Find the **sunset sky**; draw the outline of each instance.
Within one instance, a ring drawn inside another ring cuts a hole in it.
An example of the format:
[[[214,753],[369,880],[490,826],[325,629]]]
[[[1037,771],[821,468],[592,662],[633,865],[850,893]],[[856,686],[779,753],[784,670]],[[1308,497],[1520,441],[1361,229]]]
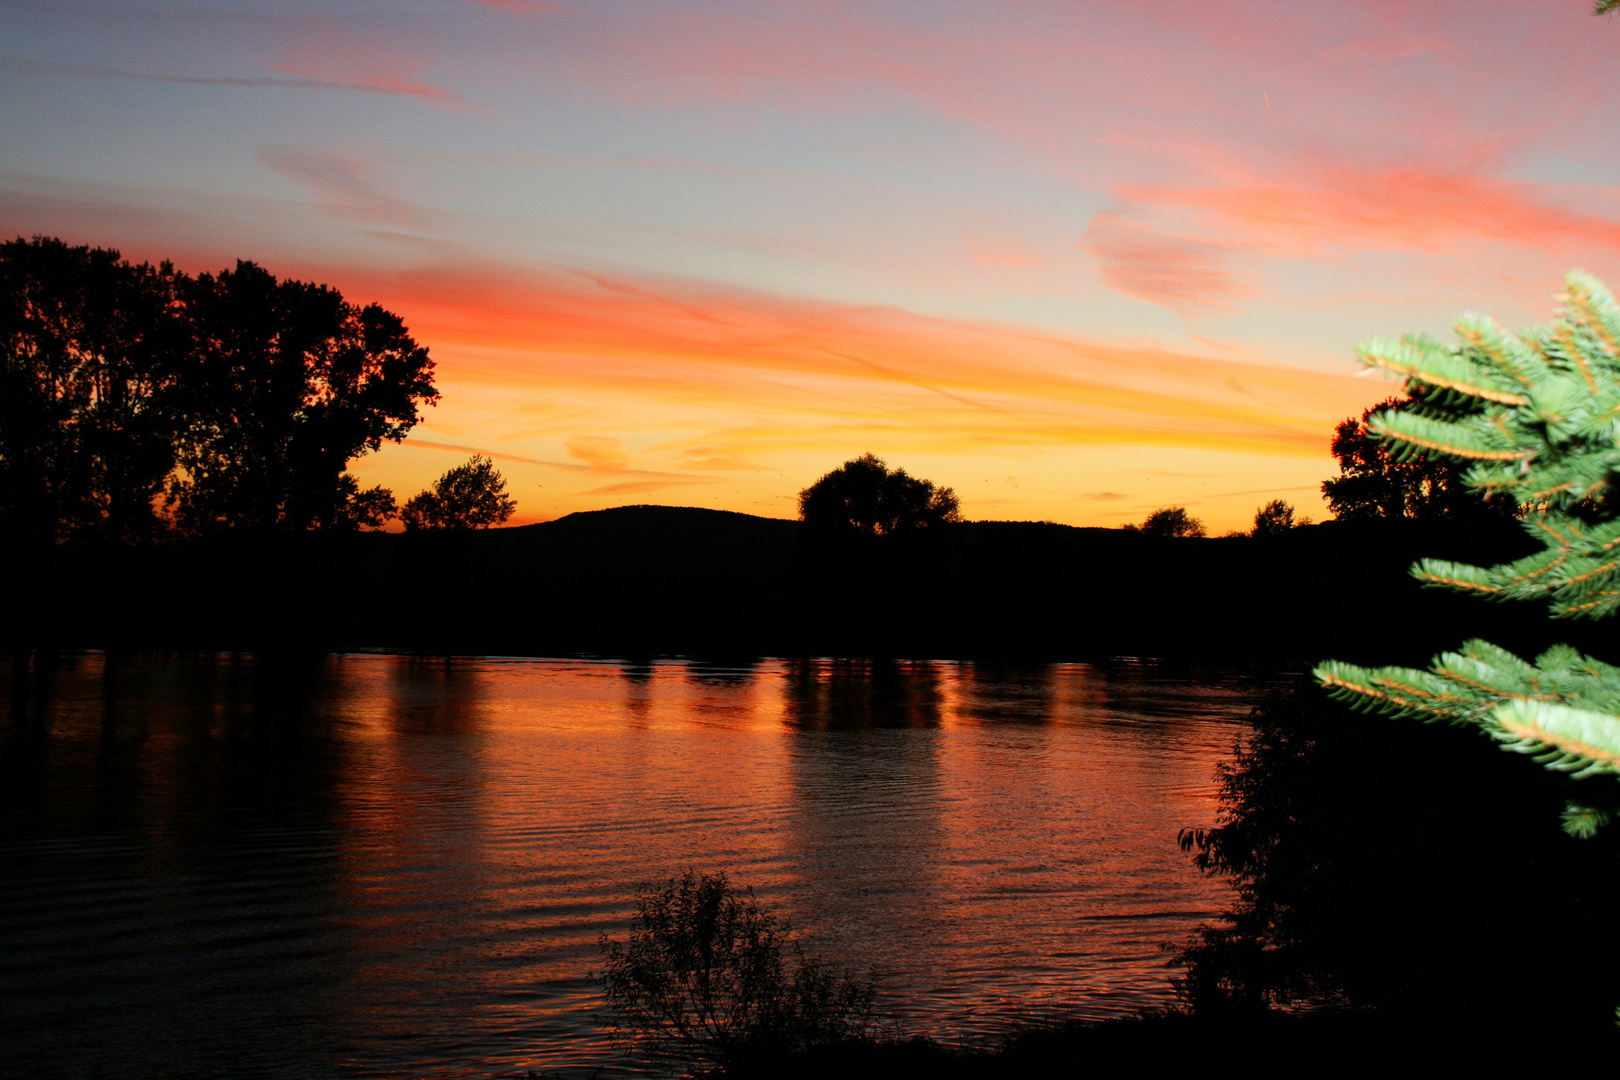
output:
[[[201,272],[245,257],[398,311],[437,360],[442,401],[407,441],[354,464],[361,477],[407,496],[476,450],[496,457],[526,522],[631,502],[705,506],[793,517],[797,491],[843,460],[867,451],[957,490],[966,516],[1113,526],[1179,502],[1219,531],[1247,526],[1258,504],[1279,496],[1318,516],[1333,424],[1389,394],[1389,384],[1354,376],[1357,341],[1419,329],[1441,334],[1463,310],[1483,310],[1514,326],[1546,317],[1563,272],[1581,266],[1620,286],[1620,22],[1591,18],[1589,0],[1293,3],[1095,2],[687,3],[161,0],[103,3],[0,2],[0,231],[61,236]]]

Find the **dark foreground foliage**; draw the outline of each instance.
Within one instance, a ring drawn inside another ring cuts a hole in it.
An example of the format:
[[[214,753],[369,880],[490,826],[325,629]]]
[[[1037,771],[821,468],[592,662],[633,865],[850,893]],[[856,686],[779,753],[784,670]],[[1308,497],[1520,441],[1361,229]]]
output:
[[[1221,772],[1223,810],[1217,827],[1183,832],[1182,841],[1204,871],[1230,879],[1237,897],[1222,923],[1207,927],[1177,955],[1182,998],[1200,1015],[1229,1016],[1280,1007],[1365,1009],[1442,1030],[1506,1016],[1540,1030],[1610,1035],[1620,996],[1620,973],[1598,955],[1620,912],[1620,845],[1612,835],[1584,841],[1563,834],[1558,814],[1575,789],[1614,781],[1530,774],[1483,736],[1469,740],[1453,730],[1354,714],[1312,687],[1274,696],[1253,713],[1254,731]]]
[[[604,995],[619,1035],[634,1051],[657,1061],[700,1069],[748,1070],[751,1064],[873,1036],[873,981],[831,971],[822,961],[806,955],[789,926],[764,910],[749,889],[733,887],[724,873],[702,874],[691,871],[639,896],[627,943],[602,938]]]

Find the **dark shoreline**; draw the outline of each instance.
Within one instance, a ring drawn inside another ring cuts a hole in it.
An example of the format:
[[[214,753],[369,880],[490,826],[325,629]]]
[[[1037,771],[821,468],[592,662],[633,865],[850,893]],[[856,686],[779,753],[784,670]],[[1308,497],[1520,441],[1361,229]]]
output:
[[[1016,522],[967,522],[922,535],[830,544],[811,542],[793,521],[687,508],[625,507],[529,526],[463,534],[302,533],[266,538],[231,536],[122,549],[68,548],[12,556],[16,585],[4,599],[7,646],[17,648],[382,650],[495,655],[676,655],[722,659],[780,656],[958,659],[1022,662],[1115,656],[1305,666],[1328,656],[1359,662],[1417,662],[1476,635],[1528,654],[1565,639],[1602,656],[1615,631],[1601,624],[1550,621],[1537,606],[1493,604],[1419,586],[1405,571],[1424,554],[1488,564],[1524,554],[1530,542],[1513,523],[1332,522],[1293,530],[1280,538],[1157,539],[1123,531]]]
[[[1428,1018],[1389,1016],[1368,1011],[1346,1009],[1213,1015],[1168,1011],[1109,1021],[1010,1025],[1005,1035],[989,1043],[954,1046],[926,1039],[833,1046],[806,1054],[773,1056],[718,1075],[733,1078],[799,1080],[832,1076],[858,1078],[909,1077],[951,1080],[1079,1075],[1126,1076],[1160,1075],[1182,1070],[1258,1076],[1345,1075],[1374,1066],[1435,1067],[1477,1066],[1492,1073],[1505,1065],[1545,1064],[1548,1045],[1560,1045],[1560,1057],[1572,1066],[1611,1061],[1620,1044],[1620,1029],[1537,1027],[1533,1036],[1505,1031],[1500,1018],[1484,1017],[1468,1024],[1438,1025]]]

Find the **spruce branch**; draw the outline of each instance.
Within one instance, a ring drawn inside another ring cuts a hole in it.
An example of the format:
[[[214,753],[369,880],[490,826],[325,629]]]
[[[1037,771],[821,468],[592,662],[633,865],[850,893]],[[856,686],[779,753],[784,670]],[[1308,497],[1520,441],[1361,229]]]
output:
[[[1524,526],[1543,550],[1492,568],[1424,558],[1410,572],[1426,584],[1499,600],[1543,599],[1554,616],[1597,618],[1620,613],[1620,498],[1611,493],[1620,474],[1620,307],[1598,279],[1578,270],[1567,276],[1554,322],[1512,336],[1484,315],[1466,314],[1455,324],[1457,343],[1448,346],[1420,336],[1365,343],[1357,352],[1363,363],[1401,378],[1412,401],[1373,415],[1367,428],[1396,454],[1412,458],[1439,456],[1472,463],[1463,480],[1474,492],[1512,494]],[[1470,641],[1458,651],[1437,655],[1428,671],[1397,667],[1365,668],[1330,660],[1316,667],[1316,677],[1332,694],[1364,710],[1476,726],[1508,748],[1576,779],[1620,772],[1620,669],[1561,645],[1548,650],[1532,664],[1483,641]],[[1608,821],[1612,811],[1581,804],[1565,814],[1565,828],[1573,835],[1589,835]],[[1598,13],[1620,9],[1620,0],[1607,0]]]

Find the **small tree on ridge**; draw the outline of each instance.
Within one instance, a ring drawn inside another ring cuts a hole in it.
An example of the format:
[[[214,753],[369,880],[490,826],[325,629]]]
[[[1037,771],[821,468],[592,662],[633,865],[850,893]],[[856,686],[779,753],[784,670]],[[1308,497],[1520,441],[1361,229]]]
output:
[[[1309,524],[1309,519],[1296,519],[1296,512],[1293,506],[1283,499],[1274,499],[1257,510],[1251,535],[1255,537],[1272,537],[1284,535],[1297,525]]]
[[[920,530],[960,521],[959,502],[953,490],[908,475],[903,469],[890,470],[882,459],[868,453],[826,474],[799,494],[800,517],[809,528],[819,533],[881,536]]]
[[[1170,538],[1200,538],[1206,536],[1206,528],[1201,520],[1190,515],[1184,507],[1174,506],[1154,511],[1138,526],[1126,527],[1150,536]]]
[[[448,470],[429,488],[410,499],[400,514],[407,531],[460,531],[485,528],[502,524],[510,518],[517,505],[506,495],[505,480],[487,456],[475,455],[464,464]]]

